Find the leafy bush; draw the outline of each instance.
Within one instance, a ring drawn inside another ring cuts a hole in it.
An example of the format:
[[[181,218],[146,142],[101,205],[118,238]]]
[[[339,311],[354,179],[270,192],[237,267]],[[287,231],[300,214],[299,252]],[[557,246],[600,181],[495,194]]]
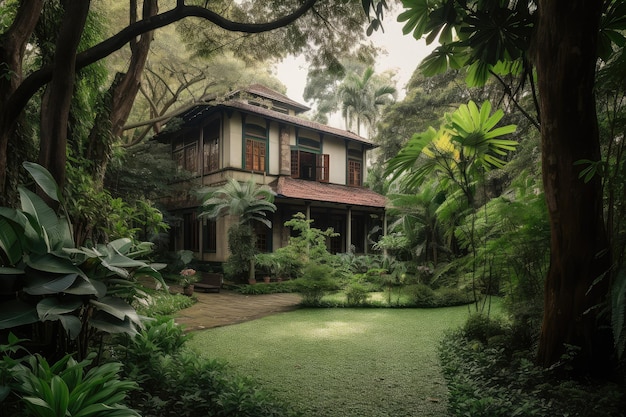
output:
[[[532,361],[533,354],[531,350],[516,352],[510,355],[510,350],[503,347],[496,348],[483,344],[476,337],[468,338],[467,331],[484,339],[486,334],[492,334],[493,323],[489,324],[483,317],[478,316],[471,319],[473,323],[464,330],[452,332],[446,335],[440,347],[440,359],[449,390],[449,412],[454,416],[491,417],[528,416],[549,416],[612,417],[623,416],[623,409],[619,404],[624,401],[623,388],[611,383],[596,384],[592,381],[580,382],[555,378],[554,369],[544,369],[534,365]],[[570,359],[564,358],[562,366]]]
[[[139,382],[141,389],[133,392],[128,401],[145,417],[221,416],[287,416],[294,415],[286,406],[278,402],[266,392],[259,389],[252,380],[238,376],[222,362],[201,360],[196,354],[185,350],[185,344],[189,337],[172,319],[163,318],[146,323],[146,329],[133,339],[124,339],[114,352],[120,360],[127,364],[124,370],[127,376]]]
[[[319,305],[322,298],[327,292],[338,289],[338,282],[334,279],[335,270],[329,265],[310,262],[305,268],[301,278],[294,280],[294,284],[303,297],[302,303],[305,305],[314,306]]]
[[[128,238],[120,239],[88,248],[75,246],[72,224],[68,220],[61,191],[48,171],[36,164],[24,163],[25,167],[46,195],[61,207],[57,213],[41,197],[24,187],[19,186],[21,209],[0,207],[0,256],[3,260],[0,275],[2,282],[8,275],[15,280],[6,300],[0,304],[0,329],[9,329],[28,339],[48,358],[58,358],[66,352],[77,352],[77,359],[85,359],[89,347],[100,341],[97,332],[134,334],[141,325],[141,320],[129,303],[142,294],[136,281],[141,277],[150,277],[162,283],[162,278],[156,269],[162,267],[137,259],[150,253],[153,246],[148,242],[137,243]]]
[[[283,282],[275,282],[267,284],[244,285],[237,288],[236,291],[242,294],[255,295],[265,294],[286,293],[291,293],[299,291],[296,289],[297,284],[293,281],[285,281]]]
[[[191,306],[196,302],[193,298],[185,296],[181,294],[171,294],[165,291],[160,291],[149,295],[142,299],[138,300],[135,304],[137,313],[144,316],[151,317],[168,316]]]
[[[506,330],[501,319],[491,317],[483,313],[475,313],[470,315],[462,329],[464,336],[469,340],[476,340],[481,342],[487,344],[491,338],[506,335]]]
[[[345,291],[348,306],[360,306],[365,303],[369,296],[368,290],[365,286],[358,283],[352,283],[347,287]]]
[[[406,290],[411,296],[412,301],[414,302],[416,307],[424,307],[428,308],[437,306],[437,301],[435,291],[426,284],[414,284],[407,287]]]
[[[448,306],[452,306],[463,305],[468,304],[474,301],[473,295],[470,290],[464,290],[457,288],[442,287],[436,290],[437,302],[438,307]]]
[[[122,364],[118,362],[110,362],[99,366],[91,367],[95,354],[90,354],[87,359],[77,363],[70,354],[65,356],[52,365],[43,357],[38,354],[26,356],[19,360],[11,358],[10,351],[15,352],[15,338],[11,336],[10,344],[3,347],[2,382],[8,384],[0,387],[3,394],[0,398],[7,415],[27,415],[37,417],[78,416],[84,417],[97,416],[123,417],[140,416],[137,412],[129,408],[123,403],[128,392],[137,388],[137,383],[119,378]],[[6,398],[12,392],[17,399]]]

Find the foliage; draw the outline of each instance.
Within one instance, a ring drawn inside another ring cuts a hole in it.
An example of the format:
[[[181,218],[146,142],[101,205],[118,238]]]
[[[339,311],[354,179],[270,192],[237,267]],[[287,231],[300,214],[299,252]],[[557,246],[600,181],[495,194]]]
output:
[[[369,294],[367,287],[361,284],[357,283],[350,283],[345,290],[345,292],[347,305],[352,307],[355,306],[361,306],[368,300]]]
[[[263,391],[250,379],[238,376],[222,362],[199,358],[197,354],[185,350],[187,338],[181,327],[176,325],[173,320],[165,318],[147,325],[146,329],[136,338],[127,340],[127,344],[120,348],[118,355],[128,364],[124,371],[140,383],[141,390],[135,391],[128,401],[145,416],[195,416],[199,415],[214,416],[286,416],[293,415],[288,408]]]
[[[228,231],[228,244],[231,255],[224,266],[224,271],[228,277],[243,281],[246,271],[249,278],[254,278],[254,257],[257,251],[255,243],[256,239],[252,226],[256,221],[271,228],[271,221],[268,217],[268,213],[275,213],[276,207],[273,203],[274,195],[272,190],[267,186],[258,186],[252,178],[247,182],[242,184],[231,178],[223,186],[200,191],[203,201],[200,215],[213,219],[230,215],[238,217],[238,222],[230,227]]]
[[[133,305],[135,308],[138,314],[149,317],[169,316],[181,310],[192,306],[195,302],[193,298],[185,296],[181,294],[171,294],[166,291],[157,291],[152,293],[147,294],[147,296],[137,300]]]
[[[309,262],[304,268],[302,272],[302,276],[294,281],[294,284],[303,297],[302,304],[310,306],[319,305],[322,298],[327,292],[338,289],[338,281],[336,276],[336,272],[329,264],[318,264],[314,262]]]
[[[162,283],[161,277],[155,268],[160,267],[135,259],[150,253],[150,244],[134,244],[128,239],[122,239],[88,248],[74,246],[71,226],[66,217],[57,215],[41,198],[24,187],[20,187],[22,209],[0,208],[0,246],[4,265],[9,265],[0,269],[0,274],[17,279],[9,293],[13,295],[0,306],[0,329],[28,329],[27,336],[33,338],[45,334],[44,328],[55,333],[57,339],[35,340],[48,355],[62,354],[64,350],[77,350],[79,358],[86,358],[87,350],[97,332],[113,333],[124,332],[133,334],[142,325],[139,317],[129,303],[142,294],[136,285],[136,280],[142,276],[151,277]],[[36,164],[24,164],[47,196],[57,202],[62,202],[59,190],[48,172]]]
[[[373,127],[378,119],[380,108],[390,103],[395,99],[396,91],[395,87],[389,84],[383,79],[374,77],[374,71],[373,67],[367,67],[361,76],[354,73],[349,73],[342,82],[337,91],[341,105],[341,109],[342,115],[346,121],[347,129],[350,130],[353,121],[356,121],[356,132],[360,135],[362,123],[366,126]]]
[[[174,319],[166,316],[162,316],[155,319],[146,321],[144,329],[135,336],[122,338],[119,340],[121,345],[118,355],[120,360],[123,360],[131,368],[136,369],[140,372],[146,368],[146,363],[152,360],[151,358],[156,355],[173,355],[179,353],[182,349],[190,336],[184,332],[183,327],[175,323]]]
[[[14,394],[19,400],[15,401],[10,397],[3,403],[4,411],[17,413],[31,416],[54,417],[67,415],[88,417],[105,415],[115,417],[140,416],[137,412],[129,408],[123,403],[129,391],[137,389],[136,382],[120,379],[119,376],[122,366],[120,362],[111,362],[98,366],[91,366],[95,353],[79,363],[69,354],[52,364],[39,354],[29,355],[21,359],[13,359],[8,350],[14,351],[14,345],[3,346],[3,377],[5,384],[10,377],[9,386]]]
[[[266,186],[257,186],[253,179],[243,184],[231,178],[223,186],[200,191],[200,193],[204,195],[202,205],[202,212],[199,216],[205,216],[211,219],[215,219],[228,215],[238,216],[238,221],[242,224],[251,224],[254,222],[259,222],[271,228],[271,221],[267,218],[267,214],[275,212],[276,207],[273,203],[274,196],[272,190]]]
[[[237,287],[236,291],[242,294],[255,295],[263,294],[286,293],[291,293],[298,292],[297,284],[295,280],[288,280],[290,281],[276,282],[272,282],[268,284],[244,285]]]
[[[623,412],[620,403],[625,395],[620,387],[611,383],[600,383],[593,381],[577,381],[556,378],[560,368],[568,366],[571,356],[564,357],[561,362],[549,369],[543,369],[533,364],[532,355],[529,350],[511,352],[508,347],[511,334],[502,324],[481,315],[473,315],[463,329],[447,333],[440,347],[440,359],[449,390],[448,409],[453,416],[557,416],[619,416]]]
[[[257,252],[256,245],[256,237],[250,225],[242,224],[233,224],[228,231],[228,246],[231,254],[228,259],[223,265],[225,276],[235,282],[245,282],[252,272],[250,266],[251,262]]]

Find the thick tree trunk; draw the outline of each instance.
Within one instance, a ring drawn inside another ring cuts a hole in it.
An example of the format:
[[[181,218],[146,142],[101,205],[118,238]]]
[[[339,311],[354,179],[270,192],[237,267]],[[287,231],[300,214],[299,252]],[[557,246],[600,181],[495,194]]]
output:
[[[60,30],[55,46],[52,78],[45,91],[42,100],[40,142],[39,164],[47,168],[59,185],[63,187],[65,179],[67,132],[68,122],[71,100],[74,90],[75,77],[76,73],[75,58],[90,6],[90,0],[72,0],[65,2],[65,11]]]
[[[610,268],[610,255],[603,221],[601,183],[598,175],[586,184],[578,175],[585,166],[575,165],[576,160],[600,161],[600,148],[594,94],[594,86],[598,31],[602,2],[595,0],[541,0],[539,6],[536,64],[540,97],[543,179],[551,227],[551,255],[549,272],[545,284],[544,314],[538,353],[538,361],[546,366],[556,363],[569,345],[581,348],[574,365],[578,373],[592,373],[605,376],[612,372],[612,339],[610,331],[599,315],[601,304],[609,291],[609,276],[596,282]]]
[[[153,37],[153,31],[141,35],[139,41],[131,43],[131,58],[128,70],[123,74],[118,74],[108,92],[109,98],[105,106],[105,110],[108,114],[99,114],[89,137],[89,143],[86,158],[94,163],[92,175],[99,185],[102,185],[107,166],[111,156],[113,141],[122,135],[124,126],[132,109],[135,99],[140,87],[142,74],[148,58],[150,47]],[[146,20],[158,13],[157,0],[143,0],[143,19]],[[136,16],[132,11],[131,24],[136,22]],[[135,2],[131,2],[131,11],[137,8]]]
[[[14,186],[17,181],[17,172],[9,169],[9,160],[15,159],[9,157],[10,141],[17,142],[18,136],[15,131],[17,115],[10,113],[7,104],[7,100],[16,90],[22,79],[22,64],[27,44],[34,30],[43,7],[43,0],[22,1],[12,26],[0,37],[0,61],[6,68],[0,68],[1,75],[0,79],[0,205],[8,205],[12,201],[10,190],[16,190]],[[17,149],[17,143],[12,147]]]

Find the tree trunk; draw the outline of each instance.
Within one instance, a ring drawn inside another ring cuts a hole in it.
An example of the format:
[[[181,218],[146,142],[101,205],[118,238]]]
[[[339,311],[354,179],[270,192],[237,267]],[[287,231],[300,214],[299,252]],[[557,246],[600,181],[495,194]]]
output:
[[[594,93],[598,30],[602,2],[595,0],[541,0],[539,4],[539,19],[537,29],[536,65],[540,95],[543,179],[551,228],[551,251],[550,266],[545,284],[544,313],[538,352],[538,361],[546,366],[556,363],[569,345],[581,348],[574,362],[575,372],[581,374],[592,373],[607,377],[612,371],[612,337],[604,317],[600,317],[600,307],[608,293],[609,277],[594,282],[610,269],[610,257],[602,211],[601,180],[597,174],[588,184],[578,177],[584,166],[574,164],[583,159],[600,161],[600,147]]]
[[[65,171],[68,121],[71,101],[74,89],[76,71],[75,58],[90,6],[90,0],[73,0],[65,2],[65,10],[60,30],[55,46],[52,78],[45,91],[42,98],[40,142],[39,164],[47,168],[62,189],[65,181]]]
[[[118,73],[108,92],[108,97],[102,113],[98,115],[89,137],[89,143],[86,158],[93,162],[92,169],[92,175],[97,184],[102,185],[108,163],[110,159],[114,140],[122,135],[124,126],[130,113],[141,84],[141,76],[144,70],[153,37],[153,31],[142,34],[138,42],[131,42],[131,57],[127,73]],[[148,19],[158,13],[157,0],[143,0],[143,19]],[[131,4],[131,24],[136,22],[136,3],[134,0]]]
[[[11,108],[7,104],[8,99],[14,94],[22,79],[22,64],[27,44],[34,30],[43,7],[44,0],[29,0],[21,3],[13,23],[9,28],[0,38],[0,63],[7,66],[0,69],[0,128],[0,205],[11,205],[12,201],[11,191],[15,193],[18,174],[17,171],[9,169],[9,160],[20,160],[10,153],[10,141],[14,142],[12,148],[18,149],[18,134],[16,134],[16,124],[17,115],[10,112]]]

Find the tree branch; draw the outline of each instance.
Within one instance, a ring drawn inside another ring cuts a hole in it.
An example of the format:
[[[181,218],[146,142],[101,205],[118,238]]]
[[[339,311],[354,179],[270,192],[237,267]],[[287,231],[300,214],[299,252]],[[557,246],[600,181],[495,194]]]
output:
[[[293,13],[265,23],[243,23],[231,21],[216,13],[203,7],[185,5],[183,0],[178,0],[175,8],[147,19],[143,19],[126,27],[115,35],[96,45],[76,55],[76,71],[104,58],[121,48],[136,37],[142,34],[168,25],[188,17],[197,17],[202,18],[228,31],[250,33],[259,33],[274,30],[290,24],[302,16],[313,7],[317,0],[307,0],[297,9]],[[25,79],[8,101],[7,106],[7,118],[16,118],[34,94],[52,78],[53,66],[46,66],[34,72]]]

